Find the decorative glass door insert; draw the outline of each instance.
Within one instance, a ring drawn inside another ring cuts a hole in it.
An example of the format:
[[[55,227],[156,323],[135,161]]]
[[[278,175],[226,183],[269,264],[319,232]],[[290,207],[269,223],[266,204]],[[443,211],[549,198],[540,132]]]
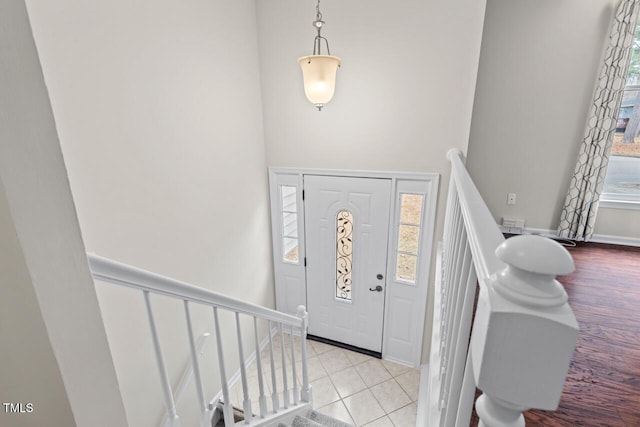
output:
[[[342,210],[337,213],[336,236],[336,298],[347,301],[351,301],[352,276],[353,254],[353,214],[347,210]]]

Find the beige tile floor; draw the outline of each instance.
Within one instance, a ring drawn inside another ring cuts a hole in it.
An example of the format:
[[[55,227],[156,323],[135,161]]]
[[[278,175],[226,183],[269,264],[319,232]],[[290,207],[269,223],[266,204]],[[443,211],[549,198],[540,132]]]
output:
[[[357,426],[378,427],[415,427],[420,371],[391,362],[370,357],[365,355],[318,342],[308,340],[308,373],[313,395],[314,408],[321,412]],[[261,353],[266,388],[271,394],[271,372],[268,346]],[[247,372],[250,388],[256,391],[249,396],[253,400],[257,400],[257,369],[255,363],[249,367]],[[277,335],[274,339],[274,357],[280,363],[282,357],[280,340]],[[231,390],[231,400],[242,401],[241,387],[239,381]],[[290,338],[285,333],[285,360],[291,363]],[[275,370],[277,384],[282,384],[282,373],[281,364],[277,362]],[[296,354],[296,376],[301,379],[300,355]],[[287,367],[289,380],[291,385],[291,369]],[[297,343],[294,348],[299,349]]]

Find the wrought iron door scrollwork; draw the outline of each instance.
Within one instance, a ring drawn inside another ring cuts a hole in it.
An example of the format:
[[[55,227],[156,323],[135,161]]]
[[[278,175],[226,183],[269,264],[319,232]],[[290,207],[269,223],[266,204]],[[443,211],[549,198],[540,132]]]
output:
[[[353,243],[352,239],[353,235],[353,215],[348,210],[340,210],[337,215],[337,224],[336,264],[336,298],[347,300],[351,300],[352,280],[352,263]]]

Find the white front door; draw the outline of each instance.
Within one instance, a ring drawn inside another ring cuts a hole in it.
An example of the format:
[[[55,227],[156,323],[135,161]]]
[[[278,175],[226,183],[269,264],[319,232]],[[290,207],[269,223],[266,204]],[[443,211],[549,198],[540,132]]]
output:
[[[304,175],[306,252],[307,264],[307,307],[309,315],[309,334],[378,352],[382,352],[382,343],[390,201],[392,185],[390,179],[382,179]]]

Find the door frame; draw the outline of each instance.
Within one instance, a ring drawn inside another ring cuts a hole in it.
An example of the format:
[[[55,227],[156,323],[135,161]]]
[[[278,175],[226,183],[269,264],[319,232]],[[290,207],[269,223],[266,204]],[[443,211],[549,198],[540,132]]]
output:
[[[440,174],[434,173],[302,168],[282,167],[268,167],[269,181],[276,304],[278,310],[294,314],[298,305],[306,305],[305,230],[303,197],[304,175],[390,179],[392,183],[392,196],[390,204],[387,257],[385,297],[382,338],[382,355],[384,359],[415,367],[420,367],[428,290],[431,279],[431,266],[434,247],[435,218]],[[424,195],[416,284],[403,283],[392,279],[395,274],[395,270],[400,207],[398,201],[402,193],[420,194]],[[283,260],[280,255],[283,251],[281,204],[279,189],[281,185],[296,186],[298,237],[298,262],[294,263]],[[407,312],[401,305],[418,301],[408,318]],[[405,325],[416,326],[406,334]]]
[[[382,353],[385,296],[385,292],[372,292],[368,290],[382,284],[381,291],[386,287],[389,237],[388,223],[391,213],[392,179],[381,179],[327,176],[323,175],[304,175],[305,200],[304,205],[307,264],[307,310],[309,314],[309,334],[372,352],[379,357]],[[337,240],[339,236],[338,218],[340,212],[348,212],[352,221],[351,239],[352,245],[350,276],[354,284],[348,299],[338,298],[336,288],[338,261]]]

